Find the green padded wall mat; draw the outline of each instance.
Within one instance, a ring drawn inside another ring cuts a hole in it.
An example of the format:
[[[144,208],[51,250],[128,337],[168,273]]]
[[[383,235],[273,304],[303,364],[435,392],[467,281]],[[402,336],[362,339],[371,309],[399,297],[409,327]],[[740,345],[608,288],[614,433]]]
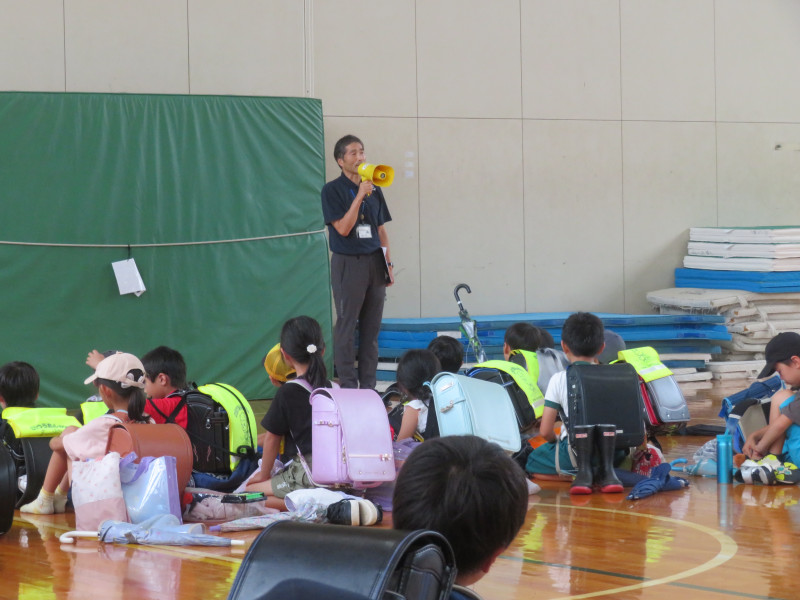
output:
[[[220,381],[236,386],[249,399],[274,395],[261,362],[266,352],[277,340],[284,320],[303,313],[318,319],[329,344],[332,325],[328,253],[319,195],[324,179],[324,146],[321,101],[297,98],[0,92],[0,272],[2,328],[0,364],[19,359],[34,364],[41,377],[40,405],[75,407],[95,390],[82,382],[92,372],[84,363],[88,350],[122,349],[140,356],[161,343],[180,350],[186,359],[189,378],[200,383]],[[119,294],[111,263],[133,257],[147,289],[141,296]]]

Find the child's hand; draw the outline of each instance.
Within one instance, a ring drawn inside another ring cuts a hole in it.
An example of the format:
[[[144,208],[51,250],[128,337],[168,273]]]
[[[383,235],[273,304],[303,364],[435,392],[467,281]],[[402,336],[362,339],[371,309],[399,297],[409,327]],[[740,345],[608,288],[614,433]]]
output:
[[[98,365],[104,358],[103,354],[94,349],[87,354],[86,364],[93,369],[96,369]]]

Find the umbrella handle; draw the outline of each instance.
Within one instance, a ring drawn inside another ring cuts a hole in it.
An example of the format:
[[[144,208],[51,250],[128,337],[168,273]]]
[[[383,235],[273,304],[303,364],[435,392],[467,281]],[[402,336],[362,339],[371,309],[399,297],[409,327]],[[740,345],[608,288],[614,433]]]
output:
[[[59,541],[64,544],[72,544],[75,542],[75,538],[81,537],[82,538],[91,538],[98,539],[99,535],[97,531],[72,531],[63,534],[59,537]]]
[[[459,296],[459,292],[461,289],[465,289],[467,293],[471,293],[471,290],[468,284],[463,283],[459,283],[455,288],[453,293],[458,305],[461,310],[463,310],[462,302]]]

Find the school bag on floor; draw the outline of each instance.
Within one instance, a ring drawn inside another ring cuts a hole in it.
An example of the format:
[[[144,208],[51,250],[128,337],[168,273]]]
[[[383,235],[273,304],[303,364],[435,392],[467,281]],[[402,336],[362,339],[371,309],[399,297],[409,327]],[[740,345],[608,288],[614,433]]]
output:
[[[671,371],[662,363],[656,350],[651,347],[641,347],[618,352],[619,359],[632,365],[636,370],[640,378],[640,383],[643,406],[648,423],[652,427],[657,427],[671,423],[681,423],[689,421],[690,417],[687,403]]]
[[[242,562],[228,596],[228,600],[252,600],[269,594],[276,598],[318,598],[321,592],[313,584],[325,587],[325,598],[333,598],[346,592],[372,600],[404,599],[425,600],[447,600],[456,575],[455,558],[450,544],[440,533],[425,530],[407,531],[368,527],[350,527],[338,525],[281,521],[270,525],[254,540]]]
[[[506,451],[513,453],[520,450],[521,440],[515,412],[510,397],[501,385],[462,375],[443,372],[436,375],[429,384],[433,394],[433,402],[440,435],[474,435],[497,444]]]
[[[312,463],[310,470],[301,455],[307,474],[314,485],[350,487],[360,489],[375,487],[386,481],[393,481],[396,476],[391,432],[386,407],[376,391],[365,389],[325,388],[311,389],[311,385],[304,379],[291,380],[310,391],[309,401],[312,407]]]
[[[15,483],[16,501],[17,508],[36,499],[43,484],[52,451],[49,444],[52,437],[57,436],[68,426],[80,427],[80,423],[74,417],[66,415],[66,408],[8,407],[3,410],[0,422],[0,444],[5,444],[16,467],[17,482],[21,479],[25,482],[22,490]]]
[[[169,415],[161,414],[165,418],[167,423],[174,423],[177,416],[185,407],[187,411],[187,426],[186,431],[191,440],[194,458],[193,469],[198,472],[222,475],[230,475],[236,468],[241,458],[255,458],[257,443],[257,433],[255,417],[249,403],[240,392],[230,385],[219,383],[212,383],[198,387],[192,386],[178,392],[181,400]]]
[[[506,391],[510,398],[515,412],[519,430],[523,431],[533,426],[542,415],[544,404],[544,397],[529,373],[525,368],[515,363],[503,360],[491,360],[477,365],[466,372],[467,376],[501,385]]]
[[[569,408],[568,421],[569,443],[574,447],[575,426],[605,424],[612,424],[617,427],[615,448],[627,448],[641,445],[645,438],[645,430],[638,374],[632,365],[625,363],[619,363],[607,365],[582,363],[572,363],[566,372]]]

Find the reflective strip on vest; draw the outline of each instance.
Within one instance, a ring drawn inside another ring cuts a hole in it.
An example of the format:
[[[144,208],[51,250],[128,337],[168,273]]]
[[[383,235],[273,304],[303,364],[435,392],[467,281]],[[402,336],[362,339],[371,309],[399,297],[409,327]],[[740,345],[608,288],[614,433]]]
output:
[[[8,422],[12,429],[16,438],[47,437],[53,437],[58,435],[67,427],[71,426],[80,427],[81,425],[76,418],[66,414],[66,408],[42,408],[20,407],[9,407],[15,409],[10,411],[8,408],[3,411],[2,418]]]
[[[82,403],[80,406],[83,417],[83,422],[85,424],[102,415],[107,413],[109,409],[103,401],[88,401]]]
[[[196,388],[201,392],[210,396],[224,408],[228,415],[229,423],[229,451],[235,453],[242,445],[255,450],[257,446],[255,417],[249,402],[240,392],[230,385],[218,383],[212,383]],[[234,471],[239,461],[239,456],[231,456],[230,468]]]
[[[538,386],[529,371],[517,364],[503,360],[492,360],[477,364],[475,368],[493,368],[504,372],[511,376],[515,382],[525,394],[534,411],[535,416],[537,419],[542,417],[544,406],[544,397]]]
[[[654,380],[672,375],[671,370],[662,363],[656,350],[651,347],[643,347],[620,351],[618,355],[621,359],[633,366],[639,375],[646,383]]]

